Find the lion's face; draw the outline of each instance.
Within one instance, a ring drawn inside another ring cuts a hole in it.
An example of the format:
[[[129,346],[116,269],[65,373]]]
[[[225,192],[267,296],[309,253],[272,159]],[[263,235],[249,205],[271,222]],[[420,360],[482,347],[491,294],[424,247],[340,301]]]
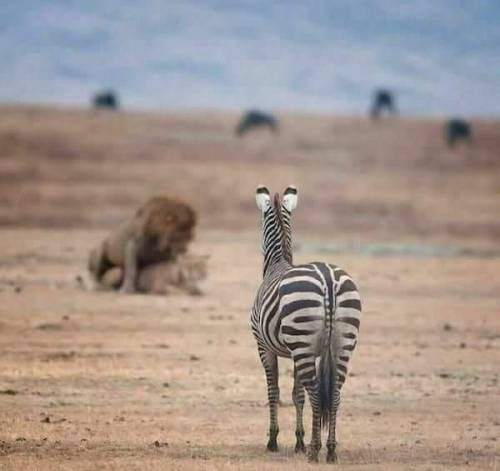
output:
[[[151,263],[155,261],[168,260],[173,260],[187,251],[188,245],[192,240],[194,236],[194,229],[196,222],[196,215],[193,209],[185,203],[167,198],[163,197],[156,197],[148,202],[137,215],[139,222],[139,226],[144,227],[143,249],[141,252],[141,256],[143,263]]]
[[[174,257],[187,251],[187,245],[191,242],[194,236],[194,217],[187,211],[179,211],[177,212],[166,215],[164,220],[163,233],[159,238],[158,236],[157,250],[162,253],[168,250]]]

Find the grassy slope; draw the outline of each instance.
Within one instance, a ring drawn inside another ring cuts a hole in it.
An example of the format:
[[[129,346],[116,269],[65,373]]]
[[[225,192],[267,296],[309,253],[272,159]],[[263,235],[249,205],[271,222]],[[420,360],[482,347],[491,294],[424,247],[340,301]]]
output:
[[[306,116],[286,116],[282,118],[282,131],[276,139],[261,131],[238,141],[231,132],[238,117],[213,113],[169,115],[3,107],[0,112],[0,224],[19,226],[76,227],[110,227],[128,214],[149,195],[162,192],[186,198],[199,210],[204,228],[254,230],[256,218],[253,212],[253,191],[258,182],[264,182],[276,192],[292,182],[298,185],[301,197],[295,223],[301,231],[337,237],[462,239],[473,242],[481,240],[493,242],[500,240],[500,223],[497,216],[500,205],[500,157],[500,122],[475,123],[475,145],[450,152],[444,145],[440,121],[408,119],[373,123],[363,118]]]

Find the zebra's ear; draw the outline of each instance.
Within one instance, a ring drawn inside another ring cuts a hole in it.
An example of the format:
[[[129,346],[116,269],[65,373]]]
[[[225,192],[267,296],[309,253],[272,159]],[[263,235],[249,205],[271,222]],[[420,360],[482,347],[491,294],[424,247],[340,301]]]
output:
[[[285,208],[290,212],[291,212],[296,208],[298,200],[298,195],[297,188],[293,185],[289,185],[284,192],[283,201],[282,203]]]
[[[264,213],[270,208],[271,204],[271,199],[269,190],[264,185],[260,185],[257,187],[256,194],[256,199],[257,207]]]

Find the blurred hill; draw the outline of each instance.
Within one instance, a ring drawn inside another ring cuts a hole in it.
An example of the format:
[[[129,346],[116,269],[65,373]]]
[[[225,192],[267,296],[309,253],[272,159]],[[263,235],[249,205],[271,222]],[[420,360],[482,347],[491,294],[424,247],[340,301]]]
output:
[[[324,237],[390,239],[413,238],[440,240],[460,239],[471,243],[500,241],[500,121],[473,121],[475,143],[450,152],[443,138],[443,124],[441,120],[401,119],[372,123],[367,118],[299,115],[279,115],[282,130],[277,137],[260,130],[238,140],[233,133],[239,115],[205,112],[168,114],[118,113],[44,108],[3,106],[0,111],[0,226],[47,227],[73,228],[78,227],[108,228],[130,215],[143,200],[156,193],[176,195],[192,203],[199,210],[202,228],[254,231],[258,222],[253,193],[257,183],[265,183],[274,191],[282,191],[287,184],[294,183],[299,187],[300,198],[295,223],[301,232]]]

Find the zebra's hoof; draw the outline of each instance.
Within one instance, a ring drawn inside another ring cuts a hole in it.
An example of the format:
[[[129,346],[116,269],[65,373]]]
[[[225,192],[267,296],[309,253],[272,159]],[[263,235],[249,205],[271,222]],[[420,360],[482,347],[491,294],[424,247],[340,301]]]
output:
[[[276,441],[274,440],[275,441],[270,440],[267,445],[267,450],[271,452],[277,452],[278,450],[278,445]]]
[[[318,452],[314,453],[309,453],[308,456],[308,462],[311,463],[318,463]]]
[[[300,440],[299,442],[298,440],[295,446],[295,453],[304,453],[306,452],[306,448],[304,442]]]
[[[329,463],[337,463],[337,455],[335,450],[329,450],[327,454],[326,462]]]

